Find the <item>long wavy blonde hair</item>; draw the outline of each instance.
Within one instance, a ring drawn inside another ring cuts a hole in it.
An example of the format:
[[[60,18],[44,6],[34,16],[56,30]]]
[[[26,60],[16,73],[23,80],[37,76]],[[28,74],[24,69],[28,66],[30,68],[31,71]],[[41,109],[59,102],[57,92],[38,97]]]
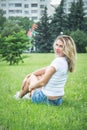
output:
[[[68,64],[68,69],[71,73],[72,72],[75,70],[76,56],[76,46],[74,41],[70,36],[64,35],[60,35],[62,36],[58,36],[55,41],[54,43],[54,47],[56,42],[57,43],[58,40],[62,41],[64,45],[64,47],[63,52],[67,60]]]

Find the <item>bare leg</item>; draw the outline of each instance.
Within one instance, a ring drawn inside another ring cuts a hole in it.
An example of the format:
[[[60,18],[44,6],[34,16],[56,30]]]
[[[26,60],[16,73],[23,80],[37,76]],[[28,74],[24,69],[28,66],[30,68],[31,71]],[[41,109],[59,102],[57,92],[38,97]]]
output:
[[[21,87],[23,88],[21,90],[19,96],[21,99],[25,94],[29,93],[29,85],[35,83],[38,79],[38,77],[32,74],[26,81],[25,85]]]

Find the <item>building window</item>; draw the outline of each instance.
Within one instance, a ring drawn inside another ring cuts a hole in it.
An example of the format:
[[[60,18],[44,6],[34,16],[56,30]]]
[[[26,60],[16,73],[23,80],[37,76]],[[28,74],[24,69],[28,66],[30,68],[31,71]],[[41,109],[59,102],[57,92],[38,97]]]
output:
[[[44,10],[41,10],[40,14],[43,15],[44,14]]]
[[[31,4],[31,7],[38,7],[38,4]]]
[[[23,10],[15,10],[16,13],[20,13],[21,15],[22,11]]]
[[[3,14],[6,14],[6,10],[3,10]]]
[[[24,10],[25,14],[29,14],[29,11],[25,11]]]
[[[19,0],[6,0],[10,3],[11,2],[16,2],[14,3],[19,2],[21,1]]]
[[[9,3],[9,7],[14,7],[16,5],[13,3]]]
[[[12,14],[18,13],[18,14],[22,13],[22,10],[9,10],[9,13]]]
[[[15,3],[15,7],[22,7],[22,4],[20,3]]]
[[[6,5],[7,4],[3,3],[2,2],[1,7],[6,7]]]
[[[35,17],[32,17],[32,20],[37,20],[39,18]]]
[[[32,2],[37,2],[37,0],[32,0]]]
[[[39,1],[44,2],[46,0],[41,0]]]
[[[31,13],[37,13],[39,11],[35,10],[31,10]]]
[[[25,4],[24,7],[27,8],[30,6],[27,4]]]
[[[13,14],[14,12],[14,10],[9,10],[9,14]]]
[[[40,8],[45,8],[45,5],[40,5]]]
[[[1,0],[2,2],[6,2],[6,0]]]

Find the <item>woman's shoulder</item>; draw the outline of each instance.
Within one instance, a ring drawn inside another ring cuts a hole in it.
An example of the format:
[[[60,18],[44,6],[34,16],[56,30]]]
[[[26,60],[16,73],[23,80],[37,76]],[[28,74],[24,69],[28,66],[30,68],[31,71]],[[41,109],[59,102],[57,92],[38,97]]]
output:
[[[67,61],[66,58],[67,57],[57,57],[52,61],[59,62]]]
[[[67,66],[68,65],[67,61],[65,57],[58,57],[54,59],[52,63],[52,64],[56,64],[58,66],[62,67],[63,66]]]

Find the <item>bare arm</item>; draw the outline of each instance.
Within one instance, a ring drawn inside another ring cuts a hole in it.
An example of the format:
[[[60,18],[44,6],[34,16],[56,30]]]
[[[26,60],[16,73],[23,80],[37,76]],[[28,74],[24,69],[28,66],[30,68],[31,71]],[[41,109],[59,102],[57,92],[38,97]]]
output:
[[[40,76],[44,74],[45,74],[46,70],[47,67],[43,67],[43,68],[37,70],[27,75],[24,79],[22,85],[22,89],[23,89],[27,82],[29,77],[32,75],[30,74],[34,74],[36,76]]]
[[[41,75],[45,74],[46,68],[48,67],[44,67],[42,68],[37,70],[27,75],[26,78],[29,78],[31,74],[33,74],[37,76],[41,76]]]
[[[54,67],[50,67],[45,73],[41,79],[36,82],[36,83],[29,86],[29,88],[30,90],[28,91],[32,91],[33,89],[42,87],[42,86],[46,85],[49,80],[51,77],[56,71]]]
[[[47,67],[43,67],[45,68],[42,68],[38,70],[36,70],[36,71],[31,74],[33,74],[37,76],[41,76],[41,75],[45,74]]]

